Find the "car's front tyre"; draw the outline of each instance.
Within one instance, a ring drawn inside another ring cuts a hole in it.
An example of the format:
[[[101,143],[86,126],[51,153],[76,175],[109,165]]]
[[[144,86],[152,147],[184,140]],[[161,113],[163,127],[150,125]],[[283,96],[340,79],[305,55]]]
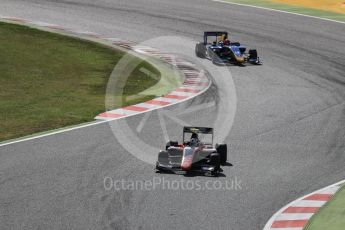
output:
[[[178,142],[176,141],[170,141],[166,143],[166,150],[170,149],[169,148],[169,147],[173,147],[173,146],[177,147],[178,146]]]
[[[157,163],[162,164],[167,164],[169,161],[169,155],[167,151],[160,151],[158,155],[158,159]]]
[[[197,43],[195,49],[196,56],[200,58],[206,58],[206,48],[204,44],[202,43]]]

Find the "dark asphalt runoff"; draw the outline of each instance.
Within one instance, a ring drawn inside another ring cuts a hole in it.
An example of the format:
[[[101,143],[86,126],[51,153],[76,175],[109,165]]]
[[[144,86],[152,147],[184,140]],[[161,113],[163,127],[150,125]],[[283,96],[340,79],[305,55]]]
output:
[[[236,113],[233,125],[225,140],[229,149],[229,161],[233,166],[223,166],[223,176],[217,179],[196,175],[192,176],[155,174],[153,166],[138,159],[127,149],[138,148],[146,154],[158,154],[136,144],[137,138],[149,145],[164,149],[164,138],[167,134],[172,138],[180,138],[183,124],[213,126],[215,114],[224,111],[219,101],[229,88],[219,82],[230,80],[219,76],[213,76],[215,84],[204,94],[196,99],[160,112],[132,117],[120,122],[106,123],[37,139],[0,147],[0,229],[91,229],[211,229],[260,230],[276,211],[289,202],[305,194],[345,178],[345,25],[311,18],[203,0],[132,0],[128,1],[112,0],[0,0],[0,14],[57,24],[80,30],[88,30],[106,35],[140,42],[145,40],[162,36],[183,36],[196,41],[202,39],[202,33],[207,30],[228,30],[231,34],[231,40],[243,42],[257,49],[264,62],[263,66],[227,67],[231,73],[237,94]],[[122,179],[125,183],[161,182],[154,188],[125,189],[120,186]],[[104,186],[104,177],[115,182],[118,187],[107,190]],[[122,131],[128,143],[124,145],[113,133]],[[228,185],[227,189],[204,189],[206,185],[215,187]],[[162,131],[161,124],[167,128],[167,132]]]

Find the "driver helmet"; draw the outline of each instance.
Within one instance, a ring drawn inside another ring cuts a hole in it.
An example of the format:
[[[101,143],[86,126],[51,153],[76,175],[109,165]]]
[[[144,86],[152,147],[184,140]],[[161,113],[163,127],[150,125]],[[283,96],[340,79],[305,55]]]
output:
[[[199,142],[198,134],[196,133],[192,133],[191,138],[191,139],[190,143],[191,147],[197,147],[198,146],[200,141]]]
[[[192,138],[190,142],[190,146],[193,147],[197,147],[199,144],[199,140],[196,138]]]
[[[224,45],[229,46],[230,44],[230,40],[229,39],[225,39],[224,41]]]

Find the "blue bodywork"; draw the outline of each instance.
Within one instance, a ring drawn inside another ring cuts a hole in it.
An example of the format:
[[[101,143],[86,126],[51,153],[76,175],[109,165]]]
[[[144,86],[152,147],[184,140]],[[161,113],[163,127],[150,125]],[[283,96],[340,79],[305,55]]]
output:
[[[224,31],[212,31],[210,32],[204,32],[204,39],[203,43],[197,43],[195,50],[196,56],[203,58],[208,58],[212,60],[216,64],[237,64],[242,65],[245,63],[255,64],[257,65],[262,64],[257,54],[257,50],[253,49],[249,50],[249,52],[246,52],[246,47],[237,42],[230,43],[228,37],[228,33]]]
[[[235,44],[230,44],[230,46],[226,46],[219,44],[215,45],[213,44],[208,47],[208,52],[209,56],[212,56],[211,52],[212,53],[218,56],[216,57],[218,58],[212,58],[214,62],[219,63],[231,63],[229,62],[237,63],[241,63],[246,61],[247,60],[244,54],[246,50],[246,46],[242,46],[237,43]]]

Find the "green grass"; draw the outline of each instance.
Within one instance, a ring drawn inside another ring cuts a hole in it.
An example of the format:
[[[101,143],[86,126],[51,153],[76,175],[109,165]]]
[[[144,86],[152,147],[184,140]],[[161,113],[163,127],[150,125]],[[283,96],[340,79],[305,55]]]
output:
[[[345,186],[343,186],[335,195],[331,201],[330,201],[317,212],[311,219],[308,224],[304,229],[305,230],[344,230],[345,228]]]
[[[337,13],[329,11],[313,9],[299,6],[293,6],[288,4],[278,3],[272,2],[268,0],[224,0],[224,1],[243,4],[256,6],[274,9],[279,10],[296,13],[313,16],[334,20],[345,22],[345,14]]]
[[[71,125],[92,121],[96,115],[105,110],[105,89],[110,75],[114,67],[125,53],[91,42],[42,31],[23,26],[0,22],[0,141],[6,140]],[[148,63],[135,58],[139,64],[130,75],[124,88],[123,101],[125,105],[151,99],[154,95],[146,95],[138,97],[131,101],[126,101],[126,97],[130,97],[156,84],[160,79],[160,72],[154,67]],[[155,74],[155,79],[139,70],[144,68]]]

